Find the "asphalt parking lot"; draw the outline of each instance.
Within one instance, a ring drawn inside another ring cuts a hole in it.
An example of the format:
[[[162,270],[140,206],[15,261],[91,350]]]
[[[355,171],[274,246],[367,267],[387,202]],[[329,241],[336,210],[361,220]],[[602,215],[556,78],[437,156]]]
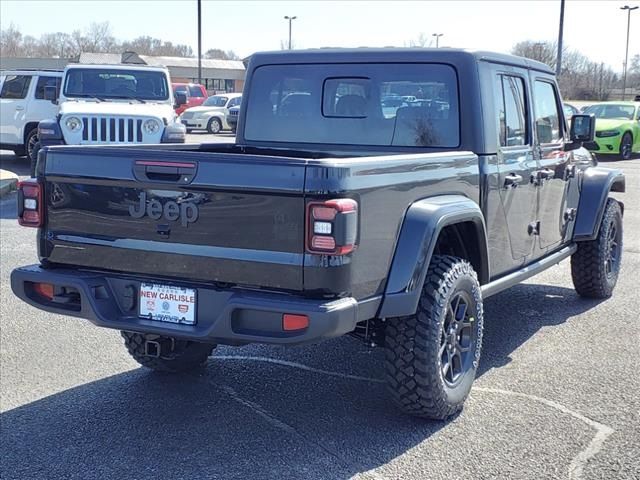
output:
[[[639,296],[635,273],[640,267],[640,157],[630,161],[605,163],[623,169],[627,176],[627,193],[620,196],[626,204],[623,270],[613,298],[602,302],[579,299],[572,288],[568,262],[486,301],[484,349],[478,379],[462,414],[447,423],[414,420],[397,413],[384,392],[381,349],[369,349],[349,336],[311,346],[286,349],[266,346],[219,347],[204,372],[180,377],[161,375],[142,369],[126,355],[119,333],[97,328],[84,321],[42,313],[14,299],[9,287],[9,273],[15,266],[37,262],[33,230],[18,227],[15,217],[15,193],[0,202],[1,258],[0,399],[2,448],[0,472],[3,479],[348,479],[640,479],[640,323],[637,312]],[[0,167],[26,176],[27,164],[0,153]],[[209,140],[209,135],[195,135],[194,141]]]

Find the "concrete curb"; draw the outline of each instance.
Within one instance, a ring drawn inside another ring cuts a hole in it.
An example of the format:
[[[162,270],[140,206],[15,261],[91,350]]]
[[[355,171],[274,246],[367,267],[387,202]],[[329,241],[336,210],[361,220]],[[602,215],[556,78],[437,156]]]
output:
[[[4,170],[0,170],[0,199],[6,195],[16,189],[16,186],[18,182],[18,177],[14,173]]]

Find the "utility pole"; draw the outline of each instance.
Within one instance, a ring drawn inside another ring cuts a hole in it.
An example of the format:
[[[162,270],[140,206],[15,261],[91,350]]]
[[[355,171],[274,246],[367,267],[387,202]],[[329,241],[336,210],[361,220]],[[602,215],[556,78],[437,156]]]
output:
[[[439,48],[439,38],[444,35],[441,33],[435,33],[431,35],[435,37],[436,37],[436,48]]]
[[[626,84],[628,65],[628,53],[629,43],[630,21],[630,12],[639,8],[638,6],[630,7],[626,5],[624,7],[620,7],[621,10],[627,10],[628,14],[627,36],[626,39],[626,49],[624,67],[623,76],[623,80],[622,101],[626,100],[625,99],[626,89]]]
[[[197,0],[197,20],[198,24],[197,28],[198,42],[198,84],[202,84],[202,55],[201,32],[201,0]]]
[[[284,19],[288,20],[289,24],[289,34],[288,49],[291,50],[292,48],[292,21],[296,19],[298,17],[296,16],[284,16]]]
[[[560,20],[559,25],[558,44],[556,66],[556,76],[559,77],[561,73],[562,59],[563,37],[564,12],[565,4],[565,0],[561,0]]]

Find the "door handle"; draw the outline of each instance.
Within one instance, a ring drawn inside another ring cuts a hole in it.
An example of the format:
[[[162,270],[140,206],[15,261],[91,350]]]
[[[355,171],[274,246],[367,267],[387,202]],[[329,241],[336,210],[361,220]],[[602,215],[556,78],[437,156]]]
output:
[[[504,187],[507,188],[514,188],[516,187],[522,182],[523,178],[521,175],[517,175],[517,174],[512,173],[505,176]]]
[[[24,110],[24,106],[19,105],[15,107],[15,109],[16,111],[20,111]]]
[[[540,180],[547,180],[555,177],[555,170],[551,169],[544,169],[538,172]]]

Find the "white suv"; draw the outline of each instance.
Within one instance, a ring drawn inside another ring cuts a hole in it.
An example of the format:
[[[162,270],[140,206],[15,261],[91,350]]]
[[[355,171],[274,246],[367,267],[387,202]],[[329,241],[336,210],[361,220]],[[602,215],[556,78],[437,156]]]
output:
[[[45,99],[45,93],[46,87],[54,88],[59,91],[63,71],[29,70],[0,71],[0,149],[12,150],[19,156],[31,154],[37,142],[37,130],[38,124],[41,120],[55,117],[58,112],[58,106]]]

